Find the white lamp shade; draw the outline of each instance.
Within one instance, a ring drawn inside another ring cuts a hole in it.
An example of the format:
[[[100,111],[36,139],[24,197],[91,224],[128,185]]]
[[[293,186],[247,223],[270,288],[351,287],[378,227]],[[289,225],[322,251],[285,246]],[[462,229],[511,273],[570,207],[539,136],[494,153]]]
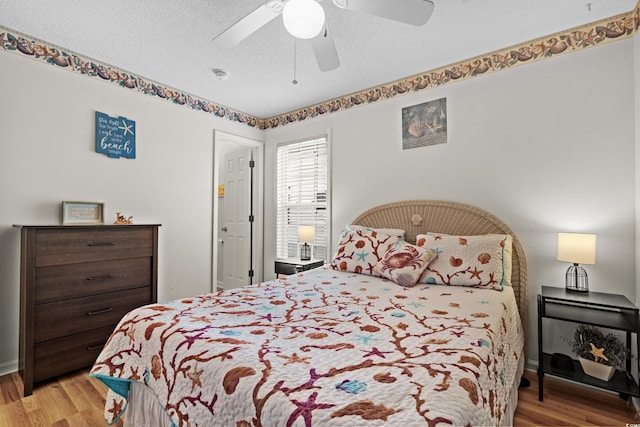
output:
[[[302,39],[310,39],[318,35],[324,26],[325,20],[325,14],[323,9],[317,1],[313,0],[290,0],[285,5],[282,14],[283,22],[286,29],[292,36]]]
[[[299,242],[307,243],[311,243],[314,241],[315,233],[315,227],[313,226],[307,226],[303,225],[298,227],[298,238]]]
[[[596,252],[596,234],[566,233],[558,233],[557,261],[569,262],[577,264],[595,264]]]

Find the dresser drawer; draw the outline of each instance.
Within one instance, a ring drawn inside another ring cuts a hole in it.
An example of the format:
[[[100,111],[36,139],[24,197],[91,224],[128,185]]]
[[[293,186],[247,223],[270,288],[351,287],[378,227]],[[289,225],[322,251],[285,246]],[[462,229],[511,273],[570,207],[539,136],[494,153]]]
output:
[[[36,305],[34,316],[35,326],[34,339],[36,343],[107,326],[115,327],[117,323],[126,313],[134,308],[150,303],[152,290],[150,286],[141,288],[62,301]]]
[[[68,264],[113,259],[123,259],[153,255],[153,228],[146,227],[110,226],[112,227],[89,228],[85,230],[57,228],[39,230],[36,235],[35,246],[35,267],[50,265]]]
[[[115,326],[110,326],[70,336],[37,344],[34,347],[34,380],[37,381],[55,376],[93,364],[97,358],[104,345],[113,331]]]
[[[35,273],[35,303],[38,304],[111,292],[151,285],[152,267],[152,257],[113,260],[75,264],[60,265],[37,267]]]

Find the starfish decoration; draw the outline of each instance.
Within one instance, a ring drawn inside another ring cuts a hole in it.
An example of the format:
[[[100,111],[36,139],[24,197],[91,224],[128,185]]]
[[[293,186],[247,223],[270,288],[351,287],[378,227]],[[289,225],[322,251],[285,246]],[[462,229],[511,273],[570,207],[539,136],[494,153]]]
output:
[[[120,126],[117,128],[123,130],[123,136],[126,136],[127,132],[131,133],[131,135],[135,135],[134,134],[131,128],[133,127],[133,122],[130,124],[128,126],[123,118],[122,122],[122,126]]]
[[[128,329],[127,333],[126,331],[126,337],[127,335],[130,341],[130,342],[134,342],[135,338],[135,329],[131,328],[132,329]]]
[[[112,402],[112,407],[105,412],[113,414],[112,415],[112,419],[116,420],[119,415],[121,414],[124,402],[122,400],[118,401],[115,400],[117,399],[113,399]]]
[[[180,344],[179,344],[178,348],[182,346],[182,345],[186,343],[187,345],[187,349],[191,349],[192,345],[198,340],[202,339],[204,332],[200,331],[199,333],[192,336],[185,336],[185,340]]]
[[[136,368],[131,367],[131,373],[129,377],[132,380],[136,380],[134,381],[140,380],[140,376],[138,373],[138,369]]]
[[[297,363],[301,363],[308,364],[309,362],[310,357],[301,357],[297,355],[298,354],[294,352],[291,356],[281,355],[277,356],[287,361],[284,364],[285,366],[290,364]]]
[[[197,365],[196,363],[196,365],[193,372],[189,371],[187,372],[186,376],[190,379],[192,383],[191,392],[193,393],[194,390],[196,386],[202,387],[202,384],[200,380],[200,377],[204,371],[205,370],[198,370]]]
[[[394,352],[390,351],[381,351],[375,347],[372,347],[372,350],[365,354],[363,357],[374,356],[378,356],[382,358],[386,358],[387,357],[383,354],[392,353]]]
[[[473,279],[474,277],[480,280],[481,279],[480,274],[484,271],[482,270],[478,270],[477,266],[475,266],[473,271],[469,271],[470,275],[471,275],[470,279]]]
[[[309,397],[306,402],[299,401],[291,398],[291,402],[297,406],[297,409],[293,411],[288,420],[286,424],[288,427],[292,426],[294,422],[298,417],[302,417],[305,423],[305,427],[311,427],[312,423],[312,411],[316,409],[327,409],[336,405],[332,404],[326,404],[316,403],[315,401],[318,395],[318,392],[313,392]]]
[[[356,254],[358,258],[359,261],[365,261],[367,256],[370,254],[363,251],[360,253]]]
[[[266,320],[270,322],[272,322],[273,318],[271,313],[266,314],[268,315],[260,316],[260,318]]]
[[[379,341],[379,339],[374,337],[372,334],[367,335],[369,336],[360,335],[356,335],[355,339],[353,340],[361,340],[366,346],[369,342],[370,341]]]
[[[594,356],[596,362],[598,362],[600,358],[601,359],[608,361],[608,359],[604,354],[604,352],[605,348],[597,348],[593,343],[589,343],[591,347],[590,353]]]

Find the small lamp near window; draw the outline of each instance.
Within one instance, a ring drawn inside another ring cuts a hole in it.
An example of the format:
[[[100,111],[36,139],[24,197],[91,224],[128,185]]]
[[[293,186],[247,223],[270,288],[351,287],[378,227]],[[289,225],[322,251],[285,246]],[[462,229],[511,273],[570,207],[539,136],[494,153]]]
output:
[[[586,270],[578,264],[595,264],[596,250],[596,234],[567,233],[558,233],[557,261],[574,263],[568,269],[566,273],[565,285],[567,291],[589,293],[588,282],[588,278]]]
[[[315,226],[302,225],[298,227],[298,241],[304,244],[301,247],[300,254],[300,258],[303,262],[311,259],[311,247],[308,243],[313,243],[315,235]]]

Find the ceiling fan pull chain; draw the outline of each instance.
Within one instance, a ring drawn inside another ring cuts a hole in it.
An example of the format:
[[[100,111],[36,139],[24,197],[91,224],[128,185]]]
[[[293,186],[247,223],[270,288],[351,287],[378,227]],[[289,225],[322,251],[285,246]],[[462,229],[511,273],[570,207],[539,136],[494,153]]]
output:
[[[298,82],[296,78],[296,61],[297,53],[296,44],[296,40],[294,37],[293,50],[293,77],[292,84],[296,85]]]

